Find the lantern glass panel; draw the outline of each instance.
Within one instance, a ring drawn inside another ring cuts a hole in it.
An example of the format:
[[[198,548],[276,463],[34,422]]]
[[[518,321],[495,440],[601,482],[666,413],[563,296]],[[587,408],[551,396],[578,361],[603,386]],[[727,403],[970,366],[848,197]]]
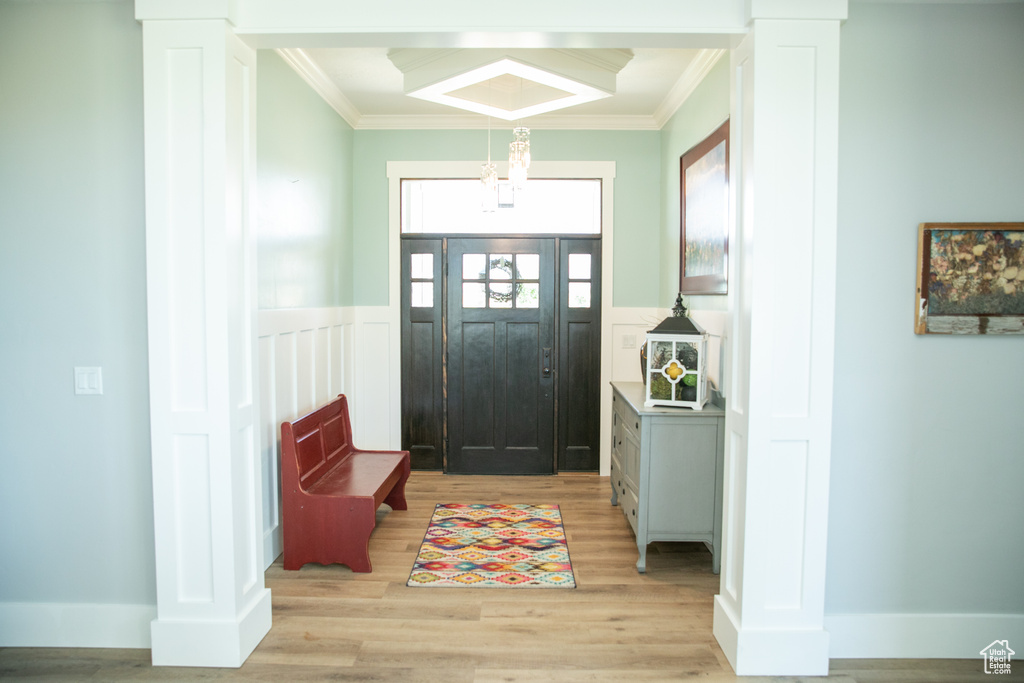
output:
[[[675,358],[688,370],[698,370],[699,347],[696,342],[683,341],[677,343],[676,347]]]
[[[651,347],[649,354],[649,362],[652,369],[657,370],[661,370],[673,357],[673,343],[670,341],[652,341]]]
[[[660,400],[673,400],[673,384],[663,375],[660,373],[652,373],[650,379],[650,398]]]

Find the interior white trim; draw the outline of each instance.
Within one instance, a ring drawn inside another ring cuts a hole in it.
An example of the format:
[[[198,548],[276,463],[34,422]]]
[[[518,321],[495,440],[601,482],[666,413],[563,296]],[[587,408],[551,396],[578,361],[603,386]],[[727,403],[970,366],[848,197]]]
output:
[[[980,651],[994,640],[1008,639],[1012,646],[1024,642],[1024,614],[834,614],[824,616],[824,625],[831,637],[830,658],[882,658],[925,659],[935,658],[980,659]]]
[[[151,647],[150,624],[157,616],[157,604],[29,603],[0,603],[0,647],[54,647],[73,648],[90,647],[147,649]]]
[[[316,92],[353,128],[358,128],[362,115],[335,84],[301,48],[283,48],[275,50],[290,67]]]
[[[652,117],[659,130],[668,122],[723,56],[729,53],[725,49],[702,49],[690,63],[670,90],[663,101],[656,109]]]
[[[601,335],[602,351],[601,374],[602,397],[601,402],[602,428],[601,437],[601,474],[608,475],[610,456],[610,432],[603,423],[605,416],[610,414],[611,394],[608,383],[612,378],[611,330],[613,293],[614,195],[615,161],[536,161],[530,167],[531,176],[547,178],[600,178],[602,182],[602,311]],[[475,178],[479,176],[480,161],[391,161],[386,164],[389,187],[389,319],[394,326],[396,345],[400,328],[401,224],[401,178]],[[392,400],[398,404],[398,420],[392,424],[393,439],[400,443],[400,407],[401,385],[400,372],[395,372],[390,381]],[[498,176],[507,177],[507,162],[498,162]]]

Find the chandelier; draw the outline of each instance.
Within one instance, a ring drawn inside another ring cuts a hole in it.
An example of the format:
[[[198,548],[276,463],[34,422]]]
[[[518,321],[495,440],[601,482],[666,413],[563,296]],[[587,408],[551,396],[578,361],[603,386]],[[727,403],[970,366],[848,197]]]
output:
[[[522,126],[518,126],[513,129],[514,139],[509,146],[509,179],[515,189],[522,189],[526,182],[531,158],[530,151],[529,128]]]

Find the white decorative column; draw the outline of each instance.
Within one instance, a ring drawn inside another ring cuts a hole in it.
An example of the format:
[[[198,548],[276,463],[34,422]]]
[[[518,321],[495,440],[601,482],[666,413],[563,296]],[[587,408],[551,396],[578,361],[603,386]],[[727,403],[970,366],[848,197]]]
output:
[[[730,356],[732,360],[726,432],[724,547],[720,594],[715,598],[714,633],[738,675],[824,675],[828,672],[829,638],[823,627],[832,404],[837,198],[839,28],[846,11],[845,1],[797,5],[781,0],[753,1],[751,31],[732,55],[732,162],[736,235],[732,239]],[[816,16],[795,18],[785,11],[802,8]]]
[[[254,172],[256,54],[235,36],[225,15],[191,20],[152,16],[148,5],[141,2],[136,15],[143,21],[146,202],[151,424],[158,617],[152,624],[152,658],[155,665],[239,667],[271,627],[271,606],[262,571],[259,448],[254,352],[255,244],[250,193]],[[213,3],[202,11],[218,13]]]

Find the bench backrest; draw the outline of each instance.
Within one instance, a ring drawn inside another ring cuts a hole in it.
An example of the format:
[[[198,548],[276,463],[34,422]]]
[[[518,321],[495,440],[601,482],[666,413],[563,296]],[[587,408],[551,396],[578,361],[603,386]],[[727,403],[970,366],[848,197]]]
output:
[[[350,421],[346,396],[340,395],[336,399],[291,423],[287,422],[282,423],[282,465],[286,486],[290,475],[297,474],[297,484],[305,491],[353,450]]]

